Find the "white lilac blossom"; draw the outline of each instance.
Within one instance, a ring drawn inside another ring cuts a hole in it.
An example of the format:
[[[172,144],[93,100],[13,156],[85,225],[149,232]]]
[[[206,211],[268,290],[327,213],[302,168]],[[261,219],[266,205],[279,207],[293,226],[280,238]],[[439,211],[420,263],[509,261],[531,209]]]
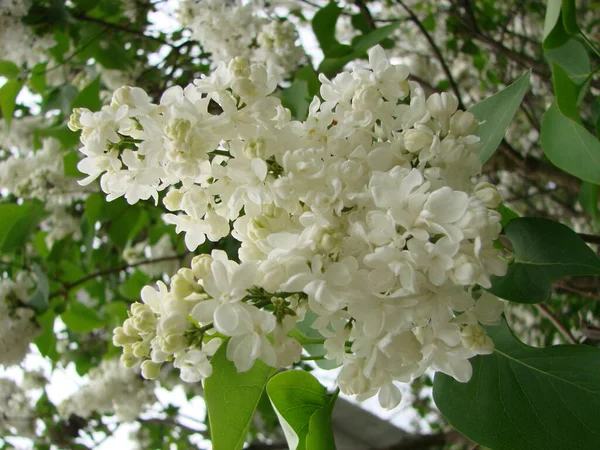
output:
[[[27,199],[36,198],[46,202],[50,211],[61,206],[70,205],[73,201],[86,197],[85,192],[77,182],[76,178],[65,175],[64,162],[64,154],[61,150],[60,142],[52,137],[43,141],[42,148],[34,152],[30,147],[21,147],[10,154],[4,161],[0,161],[0,189],[5,189],[17,196]]]
[[[14,280],[8,279],[0,279],[0,365],[5,367],[20,364],[25,357],[29,350],[29,344],[41,333],[41,329],[35,321],[35,310],[24,306],[29,297],[29,292],[33,286],[33,282],[29,275],[24,272],[19,272]]]
[[[322,333],[327,357],[343,365],[338,381],[341,391],[363,399],[377,394],[383,407],[396,407],[401,397],[396,384],[409,382],[431,368],[467,382],[471,375],[470,357],[491,352],[493,344],[481,326],[498,322],[503,309],[501,301],[481,290],[490,286],[490,275],[503,275],[507,268],[493,244],[500,231],[500,214],[495,210],[501,200],[492,184],[476,184],[481,167],[476,151],[480,140],[473,133],[479,124],[471,113],[457,110],[457,100],[448,93],[427,96],[417,83],[409,81],[407,67],[390,64],[380,46],[368,52],[371,68],[343,72],[330,80],[321,75],[321,99],[314,97],[306,121],[294,121],[273,94],[277,78],[266,68],[235,59],[186,87],[169,88],[155,105],[141,89],[126,87],[115,92],[112,102],[99,112],[75,110],[70,127],[82,131],[82,171],[97,179],[110,199],[123,196],[131,203],[152,197],[172,212],[163,218],[185,236],[186,247],[192,252],[207,239],[215,242],[231,233],[241,244],[238,263],[229,260],[222,250],[195,257],[190,268],[179,270],[170,283],[142,289],[142,302],[132,305],[130,318],[114,332],[114,344],[125,348],[121,361],[130,368],[142,362],[142,375],[155,379],[163,362],[170,361],[181,370],[182,379],[195,382],[211,375],[210,359],[220,344],[227,345],[226,354],[240,372],[250,369],[257,359],[273,366],[287,366],[300,360],[301,345],[287,334],[309,309],[317,318],[311,326]],[[217,103],[223,112],[208,111],[209,102]]]
[[[36,420],[39,415],[33,406],[31,401],[26,394],[26,390],[16,384],[15,381],[7,378],[0,378],[0,418],[0,432],[2,436],[16,436],[32,438],[35,437]]]
[[[248,2],[244,4],[239,0],[228,1],[216,0],[205,0],[198,2],[187,0],[181,3],[179,11],[180,22],[191,30],[193,39],[199,41],[205,51],[209,52],[215,65],[221,62],[227,62],[236,57],[243,57],[254,63],[262,63],[272,72],[283,78],[290,74],[304,59],[304,53],[296,43],[298,36],[295,26],[291,22],[274,16],[272,10],[259,2]],[[263,16],[266,11],[267,17]]]
[[[7,60],[13,62],[19,67],[25,66],[29,68],[33,67],[38,62],[46,61],[48,57],[48,49],[54,45],[55,41],[52,33],[47,33],[41,36],[34,33],[33,29],[25,24],[22,19],[26,16],[32,1],[26,0],[0,0],[0,60]]]
[[[128,422],[134,421],[156,401],[154,391],[155,383],[147,383],[139,376],[139,372],[125,367],[116,359],[108,359],[101,362],[99,366],[89,371],[89,382],[59,405],[58,409],[61,415],[68,418],[71,414],[84,418],[89,418],[93,413],[106,414],[116,414],[121,421]]]

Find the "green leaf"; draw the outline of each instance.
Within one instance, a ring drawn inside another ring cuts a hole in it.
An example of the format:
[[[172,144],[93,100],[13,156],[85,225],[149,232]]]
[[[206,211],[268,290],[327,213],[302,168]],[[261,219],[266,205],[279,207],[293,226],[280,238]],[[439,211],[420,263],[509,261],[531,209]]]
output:
[[[42,106],[42,111],[59,110],[66,116],[69,116],[72,111],[71,105],[78,94],[77,88],[70,84],[64,84],[51,90],[48,95],[44,100]]]
[[[29,86],[36,92],[40,94],[44,94],[47,86],[46,79],[46,72],[47,62],[42,62],[37,64],[32,68],[31,72],[31,76],[29,80]]]
[[[499,450],[585,450],[597,448],[600,441],[600,357],[600,349],[582,345],[564,345],[545,348],[533,348],[522,343],[513,336],[507,324],[496,327],[487,327],[488,333],[495,343],[496,349],[492,355],[479,356],[472,359],[473,375],[469,383],[460,383],[448,376],[440,373],[436,373],[433,392],[435,403],[452,426],[467,437],[483,446]]]
[[[555,102],[554,102],[544,115],[541,126],[540,144],[543,150],[552,163],[561,169],[583,180],[596,184],[600,184],[600,142],[582,126],[562,114]]]
[[[569,39],[565,44],[557,48],[551,49],[544,52],[544,56],[550,64],[555,63],[559,64],[567,73],[571,80],[578,84],[582,84],[587,78],[591,71],[590,59],[588,52],[582,43],[574,39]]]
[[[559,20],[561,9],[561,0],[548,0],[546,8],[545,23],[544,21],[543,39],[545,40],[550,34],[555,27]]]
[[[519,215],[514,211],[503,204],[498,208],[498,211],[501,215],[501,222],[502,228],[506,227],[510,221],[519,217]]]
[[[148,284],[150,280],[149,276],[137,270],[121,284],[118,286],[118,291],[125,299],[135,301],[140,301],[140,293],[143,287]]]
[[[20,248],[24,245],[29,235],[38,225],[45,213],[42,203],[30,202],[21,205],[11,204],[0,204],[0,252],[10,252]]]
[[[335,449],[335,444],[331,419],[332,410],[337,396],[328,394],[326,388],[319,383],[312,375],[304,371],[292,370],[276,374],[267,384],[267,392],[281,423],[290,450],[328,450]]]
[[[84,175],[76,168],[80,160],[79,156],[79,152],[75,151],[70,151],[64,155],[63,159],[64,175],[68,177],[83,178]]]
[[[23,85],[20,81],[14,80],[8,80],[0,89],[0,109],[7,125],[9,128],[15,108],[16,104],[16,99],[21,90]]]
[[[468,111],[474,114],[478,120],[483,122],[478,128],[476,134],[481,138],[481,146],[479,152],[481,162],[484,163],[490,158],[499,146],[513,118],[530,86],[530,75],[531,71],[528,71],[513,83],[497,93],[483,100],[471,107]]]
[[[142,207],[129,207],[119,216],[112,221],[108,229],[108,234],[112,241],[123,250],[129,242],[133,241],[140,232],[149,222],[149,213]]]
[[[42,314],[36,316],[36,320],[42,329],[42,333],[33,342],[38,348],[42,356],[48,357],[55,362],[59,359],[59,355],[55,348],[57,340],[56,335],[54,332],[54,324],[56,316],[52,310],[48,310]]]
[[[575,2],[574,0],[562,0],[562,9],[561,7],[563,25],[567,33],[573,34],[577,34],[580,32],[579,28],[577,24]]]
[[[100,318],[95,310],[84,305],[72,298],[66,310],[61,316],[61,318],[69,330],[78,333],[87,333],[95,329],[101,328],[106,325],[106,321]]]
[[[553,83],[554,90],[555,92],[556,104],[563,115],[576,122],[581,123],[578,105],[578,102],[581,86],[572,81],[568,74],[561,66],[554,62],[552,63]]]
[[[85,201],[84,211],[88,222],[90,227],[94,227],[96,222],[101,221],[102,217],[102,213],[106,202],[103,194],[98,193],[94,193],[89,196]]]
[[[37,135],[41,137],[53,137],[60,141],[63,148],[67,149],[71,148],[79,143],[79,133],[74,132],[70,130],[67,126],[59,126],[36,130]]]
[[[308,112],[308,108],[314,96],[318,93],[320,84],[314,69],[310,66],[305,66],[298,70],[290,87],[283,90],[280,95],[283,106],[289,108],[292,113],[293,117],[299,120],[304,120],[307,116]]]
[[[576,233],[566,226],[548,219],[527,217],[514,219],[506,226],[505,233],[510,240],[514,249],[514,262],[509,265],[508,272],[504,277],[492,277],[492,287],[489,291],[504,299],[521,303],[535,303],[543,301],[549,297],[551,285],[554,281],[566,276],[587,275],[600,275],[600,259],[585,243]]]
[[[586,182],[582,182],[580,189],[579,196],[578,200],[583,210],[587,212],[591,216],[595,223],[597,223],[599,219],[598,201],[599,199],[599,190],[600,186],[590,183]]]
[[[308,343],[315,340],[323,340],[324,338],[320,332],[312,327],[312,325],[318,316],[313,311],[307,310],[304,320],[296,324],[296,329],[302,334],[297,334],[293,337],[298,340],[309,354],[314,357],[324,356],[326,352],[322,343]],[[334,360],[318,359],[314,362],[321,368],[327,370],[339,367],[339,364]]]
[[[401,22],[399,21],[376,29],[365,35],[359,37],[356,41],[353,49],[351,53],[345,55],[334,57],[326,57],[319,66],[318,71],[330,77],[334,75],[342,69],[344,65],[353,60],[364,56],[367,51],[372,47],[378,44],[384,40],[389,36],[400,26]]]
[[[325,57],[338,57],[351,52],[351,47],[342,44],[335,38],[335,30],[337,21],[342,10],[334,1],[330,1],[330,3],[318,11],[314,16],[311,22],[314,34],[317,39]]]
[[[99,76],[80,91],[74,99],[72,104],[71,109],[79,107],[80,108],[87,108],[93,111],[99,110],[102,106],[102,103],[100,99],[100,78]]]
[[[257,360],[251,370],[239,374],[233,363],[226,358],[227,341],[224,341],[211,360],[213,368],[213,374],[204,381],[204,396],[209,418],[212,446],[213,450],[240,450],[243,446],[254,414],[268,379],[274,374],[276,370]]]
[[[33,271],[37,277],[37,281],[35,290],[31,296],[25,303],[30,306],[38,312],[42,312],[48,309],[49,299],[49,287],[48,278],[46,275],[38,265],[34,263],[32,266]]]
[[[6,77],[10,80],[17,78],[20,72],[19,68],[16,64],[11,61],[5,60],[0,60],[0,76]]]
[[[555,48],[560,47],[566,43],[570,39],[570,35],[565,29],[563,23],[562,17],[562,13],[559,6],[559,15],[552,28],[547,35],[545,35],[542,46],[544,50],[547,50]],[[550,3],[560,3],[560,0],[555,0]],[[548,18],[548,15],[545,16]],[[546,32],[546,26],[545,29]]]

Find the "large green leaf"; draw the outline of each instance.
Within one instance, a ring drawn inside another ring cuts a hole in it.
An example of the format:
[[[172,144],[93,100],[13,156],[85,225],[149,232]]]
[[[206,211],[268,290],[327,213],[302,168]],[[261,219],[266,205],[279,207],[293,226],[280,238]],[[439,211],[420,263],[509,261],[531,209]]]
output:
[[[574,0],[562,0],[562,6],[561,8],[563,25],[566,31],[570,34],[577,34],[580,32],[579,28],[577,24],[576,15],[576,9]]]
[[[213,374],[204,381],[204,397],[209,417],[212,446],[213,450],[237,450],[242,449],[254,414],[268,379],[274,374],[276,370],[257,360],[252,369],[246,372],[238,373],[233,363],[226,358],[226,352],[227,342],[224,342],[212,358]]]
[[[0,75],[9,79],[16,79],[20,73],[20,69],[16,64],[11,61],[5,60],[0,60]]]
[[[310,310],[306,312],[304,320],[296,324],[296,327],[290,335],[291,337],[295,338],[312,357],[316,357],[315,363],[322,369],[329,370],[338,367],[339,365],[335,360],[319,359],[319,357],[323,357],[326,353],[324,346],[321,342],[324,338],[320,332],[311,326],[318,317],[315,313]]]
[[[42,204],[35,202],[29,202],[21,205],[11,204],[0,204],[0,252],[10,252],[23,246],[29,235],[38,225],[45,213]]]
[[[591,72],[590,58],[588,52],[583,44],[574,39],[569,39],[565,44],[557,48],[545,51],[544,55],[550,64],[555,63],[561,66],[575,83],[580,84],[584,82]]]
[[[326,57],[319,66],[318,71],[330,77],[334,75],[342,69],[344,65],[353,60],[364,56],[367,51],[372,47],[378,44],[389,37],[400,25],[402,21],[398,21],[393,23],[376,29],[365,35],[358,37],[355,41],[352,51],[346,55],[331,57]]]
[[[267,384],[267,392],[278,416],[286,437],[290,450],[328,450],[335,449],[335,444],[331,419],[332,410],[337,396],[328,394],[326,388],[319,383],[312,375],[304,371],[293,370],[280,373],[273,377]]]
[[[102,102],[100,99],[100,77],[98,76],[90,83],[86,86],[77,94],[72,103],[71,108],[87,108],[93,111],[99,110],[102,106]]]
[[[15,108],[16,104],[16,99],[21,90],[23,83],[17,80],[8,80],[0,89],[0,110],[8,127],[10,125]]]
[[[311,22],[314,34],[317,39],[325,57],[338,57],[351,52],[353,50],[349,46],[342,44],[336,39],[335,34],[336,24],[340,15],[342,8],[337,5],[335,1],[330,1],[330,3],[317,11]]]
[[[566,226],[548,219],[527,217],[512,219],[504,229],[514,248],[514,262],[509,265],[508,272],[505,277],[492,277],[492,287],[489,291],[504,299],[522,303],[536,303],[546,300],[550,294],[551,284],[562,277],[580,275],[600,275],[600,259],[585,243],[576,233]]]
[[[561,113],[568,118],[578,123],[581,123],[579,112],[578,103],[579,96],[582,86],[577,84],[571,79],[566,71],[558,64],[554,62],[550,65],[552,66],[553,80],[553,85],[555,93],[556,103]]]
[[[496,327],[487,327],[488,334],[494,340],[496,347],[494,354],[472,358],[473,375],[469,383],[460,383],[441,373],[436,373],[434,385],[434,400],[442,413],[453,427],[473,441],[495,450],[589,450],[598,448],[600,435],[600,350],[591,346],[579,345],[563,345],[540,349],[527,346],[513,336],[507,324]]]
[[[481,101],[470,108],[469,111],[474,114],[479,121],[483,122],[478,128],[476,134],[481,138],[481,146],[479,152],[481,162],[484,163],[490,158],[499,146],[513,118],[530,86],[530,71],[528,71],[513,83],[497,93]]]
[[[560,47],[570,39],[570,35],[566,30],[563,24],[561,5],[561,0],[549,0],[546,13],[544,29],[543,48],[545,50]]]
[[[66,311],[61,316],[61,318],[69,330],[79,333],[87,333],[95,329],[100,328],[106,325],[106,320],[100,318],[95,310],[86,306],[74,299],[72,299],[69,304]]]
[[[42,270],[37,264],[32,264],[32,268],[37,278],[36,287],[34,291],[26,303],[37,311],[41,312],[45,311],[48,307],[49,293],[49,284],[47,275]]]
[[[562,114],[555,101],[544,115],[541,126],[540,142],[543,150],[552,163],[561,169],[583,180],[600,185],[600,141],[579,124]]]
[[[305,120],[307,116],[309,106],[314,96],[318,93],[320,84],[314,69],[310,66],[305,66],[297,71],[294,77],[292,84],[287,88],[282,90],[280,96],[283,106],[289,108],[294,118],[300,120]]]

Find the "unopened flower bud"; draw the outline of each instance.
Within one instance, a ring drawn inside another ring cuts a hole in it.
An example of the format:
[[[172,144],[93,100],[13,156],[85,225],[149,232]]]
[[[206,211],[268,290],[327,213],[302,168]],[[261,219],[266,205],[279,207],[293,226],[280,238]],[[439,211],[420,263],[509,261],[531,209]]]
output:
[[[124,331],[128,336],[137,337],[139,334],[139,330],[136,328],[134,323],[132,319],[131,318],[124,321],[123,326]]]
[[[183,194],[179,189],[174,189],[169,191],[163,200],[163,203],[169,211],[175,211],[181,209],[181,205]]]
[[[132,345],[132,350],[134,355],[138,358],[144,358],[148,356],[150,352],[150,347],[148,343],[142,341],[138,341]]]
[[[458,104],[458,99],[454,95],[444,92],[440,94],[436,93],[432,94],[427,100],[426,103],[427,107],[431,114],[431,116],[439,120],[448,118],[457,110]]]
[[[113,338],[112,343],[117,347],[123,347],[127,345],[131,345],[139,340],[136,334],[134,337],[129,335],[125,332],[123,327],[116,327],[113,333]]]
[[[210,272],[211,264],[213,260],[211,256],[207,254],[202,254],[194,257],[191,262],[191,266],[193,274],[198,280],[204,279]]]
[[[160,375],[160,371],[162,364],[155,363],[149,360],[145,360],[141,365],[141,373],[144,378],[149,379],[156,379]]]
[[[432,134],[427,132],[423,130],[416,130],[412,129],[404,132],[404,143],[405,147],[408,151],[412,153],[416,153],[427,147],[431,145],[433,138]]]
[[[476,118],[472,113],[465,111],[458,110],[452,117],[450,121],[450,133],[456,136],[467,136],[473,134],[477,128],[479,124]]]
[[[489,183],[485,182],[481,182],[475,186],[474,191],[475,195],[484,203],[486,207],[491,209],[495,209],[499,207],[503,200],[501,196],[495,186]]]
[[[81,108],[74,108],[69,120],[68,124],[68,128],[72,131],[76,132],[84,128],[80,122],[80,121],[82,110]]]
[[[123,353],[120,358],[121,362],[125,367],[130,368],[134,367],[139,361],[139,358],[135,357],[131,346],[125,346],[123,349]]]

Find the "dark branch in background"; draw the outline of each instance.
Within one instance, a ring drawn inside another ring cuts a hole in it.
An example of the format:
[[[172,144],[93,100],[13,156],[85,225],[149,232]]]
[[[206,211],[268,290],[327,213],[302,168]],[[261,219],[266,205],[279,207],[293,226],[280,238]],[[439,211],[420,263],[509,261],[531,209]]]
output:
[[[555,288],[559,290],[571,292],[579,295],[591,298],[597,301],[600,301],[600,295],[599,295],[576,288],[560,282],[555,284]]]
[[[81,14],[73,16],[77,19],[83,22],[95,23],[109,29],[115,30],[139,36],[140,37],[156,41],[164,45],[170,46],[172,47],[173,45],[165,40],[157,37],[145,34],[143,31],[131,28],[121,25],[95,18],[91,17]]]
[[[436,448],[436,449],[448,444],[470,444],[471,441],[468,440],[458,432],[453,430],[448,432],[441,432],[436,434],[426,435],[417,435],[408,437],[395,444],[385,447],[377,449],[379,450],[424,450],[432,448]]]
[[[415,23],[430,45],[448,80],[454,93],[458,99],[459,105],[459,109],[466,109],[462,101],[460,91],[456,82],[453,77],[449,68],[439,48],[425,27],[413,11],[401,0],[396,0],[398,4],[400,4],[409,16],[410,20]]]
[[[369,29],[374,30],[376,27],[375,22],[372,15],[371,15],[370,11],[364,1],[365,0],[355,0],[354,3],[359,9],[364,18]]]
[[[93,279],[97,277],[118,273],[125,270],[143,265],[167,261],[179,259],[182,259],[190,253],[187,252],[179,254],[171,256],[167,256],[153,259],[149,259],[130,264],[126,264],[118,267],[109,268],[92,273],[71,283],[63,283],[63,289],[50,293],[50,297],[66,291],[67,292],[75,287]]]
[[[580,237],[586,242],[594,244],[600,244],[600,236],[587,234],[585,233],[578,233],[579,237]]]
[[[561,323],[547,306],[543,304],[536,304],[535,306],[541,314],[549,320],[558,331],[562,334],[566,341],[572,344],[577,344],[578,342],[571,333],[569,329]]]

